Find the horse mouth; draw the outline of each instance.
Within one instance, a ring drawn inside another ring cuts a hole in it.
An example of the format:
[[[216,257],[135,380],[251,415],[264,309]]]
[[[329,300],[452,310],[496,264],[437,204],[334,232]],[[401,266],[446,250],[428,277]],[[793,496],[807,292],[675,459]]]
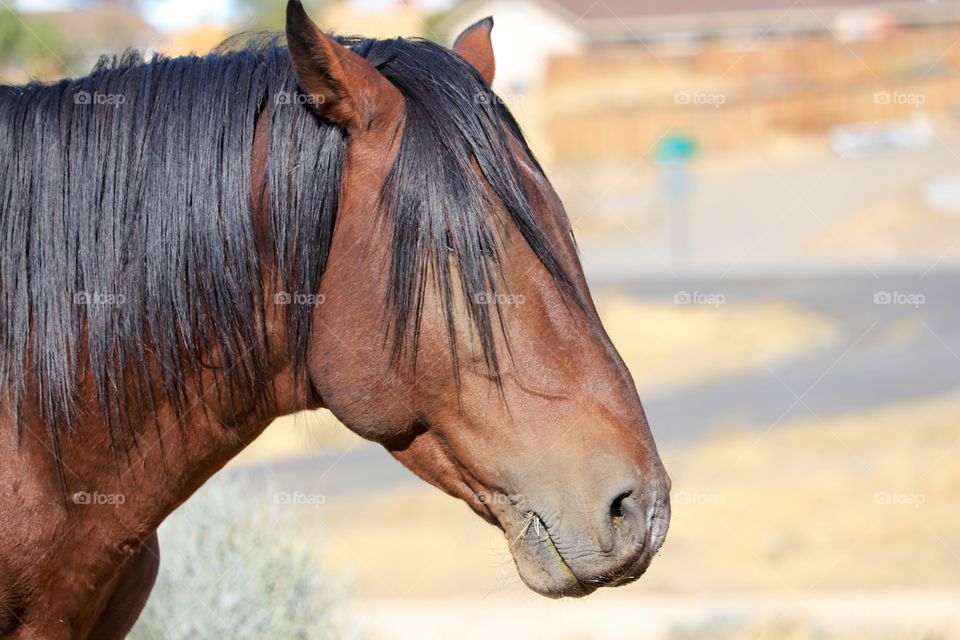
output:
[[[511,538],[510,546],[520,577],[529,588],[541,595],[552,598],[572,597],[577,598],[589,595],[603,587],[619,587],[633,582],[645,573],[660,547],[666,532],[665,527],[657,527],[648,533],[643,545],[630,561],[610,572],[597,574],[589,578],[581,578],[571,567],[558,546],[549,524],[535,511],[527,511],[520,518],[518,530]]]
[[[521,578],[528,587],[540,594],[551,598],[572,597],[582,597],[594,592],[600,585],[587,584],[581,581],[570,567],[558,548],[548,527],[540,515],[533,511],[528,511],[522,516],[519,532],[511,543],[511,548]]]

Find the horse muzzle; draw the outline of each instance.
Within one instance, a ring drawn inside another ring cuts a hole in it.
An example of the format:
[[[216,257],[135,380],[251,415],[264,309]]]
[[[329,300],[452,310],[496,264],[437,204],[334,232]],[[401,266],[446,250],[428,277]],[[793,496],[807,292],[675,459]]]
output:
[[[520,577],[529,588],[546,597],[583,597],[602,587],[614,587],[629,584],[643,575],[664,541],[670,521],[669,481],[657,482],[655,490],[642,491],[639,487],[620,490],[601,503],[599,514],[586,518],[582,512],[562,512],[545,508],[540,512],[532,504],[517,513],[513,522],[504,527]]]

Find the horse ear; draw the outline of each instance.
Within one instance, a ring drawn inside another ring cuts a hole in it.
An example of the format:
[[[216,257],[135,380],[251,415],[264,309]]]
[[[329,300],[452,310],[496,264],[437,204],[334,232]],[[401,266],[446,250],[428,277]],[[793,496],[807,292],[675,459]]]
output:
[[[289,0],[286,15],[286,30],[287,42],[299,86],[307,96],[307,101],[317,114],[349,132],[365,129],[389,100],[402,99],[398,90],[364,59],[323,33],[305,12],[300,0]]]
[[[471,26],[458,36],[453,46],[453,50],[471,64],[481,74],[488,84],[492,86],[495,73],[495,60],[491,40],[491,34],[494,22],[492,17],[488,17]]]

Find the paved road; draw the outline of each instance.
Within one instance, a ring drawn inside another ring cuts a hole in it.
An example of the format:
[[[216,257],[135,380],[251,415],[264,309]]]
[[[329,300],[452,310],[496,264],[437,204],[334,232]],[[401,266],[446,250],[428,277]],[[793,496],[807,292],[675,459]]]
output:
[[[775,423],[817,415],[823,417],[932,396],[960,388],[960,272],[936,271],[923,276],[917,273],[888,273],[875,276],[846,275],[797,278],[782,277],[727,279],[633,281],[619,286],[640,298],[671,302],[676,291],[694,291],[724,294],[727,303],[753,303],[772,300],[783,301],[821,314],[837,325],[839,333],[835,341],[790,360],[768,363],[746,373],[660,395],[646,396],[644,402],[658,440],[668,444],[696,439],[717,428],[734,424],[764,428]],[[895,304],[877,304],[876,297],[888,294]]]

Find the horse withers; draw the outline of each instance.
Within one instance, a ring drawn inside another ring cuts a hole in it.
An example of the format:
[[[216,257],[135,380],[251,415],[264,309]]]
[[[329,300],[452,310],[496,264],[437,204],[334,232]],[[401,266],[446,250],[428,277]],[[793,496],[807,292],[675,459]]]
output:
[[[422,40],[341,38],[322,34],[295,0],[287,8],[286,46],[263,38],[200,57],[105,60],[86,78],[0,89],[0,134],[8,151],[0,164],[0,377],[4,415],[0,429],[0,542],[0,636],[18,638],[121,638],[144,607],[159,564],[156,530],[162,520],[279,416],[325,406],[353,431],[380,444],[421,478],[467,503],[477,514],[504,531],[523,582],[547,597],[580,596],[639,578],[663,542],[669,519],[669,485],[630,375],[601,326],[579,263],[568,218],[508,109],[490,90],[495,70],[488,19],[465,31],[451,50]]]

